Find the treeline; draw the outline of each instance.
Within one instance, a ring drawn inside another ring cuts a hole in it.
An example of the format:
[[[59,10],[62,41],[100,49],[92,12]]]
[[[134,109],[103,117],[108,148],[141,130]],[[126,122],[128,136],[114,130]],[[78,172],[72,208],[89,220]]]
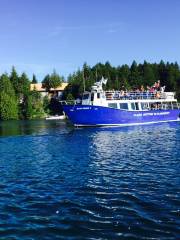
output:
[[[145,61],[143,64],[138,64],[134,60],[130,67],[127,64],[116,67],[113,67],[108,61],[104,64],[98,62],[95,66],[91,67],[84,63],[82,70],[79,70],[68,77],[69,84],[64,93],[64,98],[72,99],[80,96],[84,90],[84,84],[85,86],[85,90],[89,90],[93,83],[101,79],[102,75],[103,76],[108,79],[107,84],[104,88],[109,89],[120,90],[122,87],[128,90],[135,88],[139,88],[142,84],[146,90],[146,86],[152,86],[156,81],[160,80],[162,86],[166,86],[166,91],[176,91],[178,97],[180,100],[180,66],[176,63],[165,63],[162,61],[159,63],[149,63]]]
[[[104,89],[109,89],[120,90],[122,87],[128,90],[135,88],[139,88],[142,84],[146,90],[146,86],[152,86],[156,81],[160,80],[162,86],[166,86],[166,91],[175,91],[177,94],[177,98],[180,99],[180,66],[176,63],[165,63],[162,61],[159,63],[149,63],[145,61],[143,64],[137,64],[134,60],[130,67],[125,64],[114,68],[108,61],[104,64],[98,62],[95,66],[91,67],[84,63],[83,68],[69,75],[67,80],[69,84],[66,88],[63,94],[63,99],[75,99],[81,96],[84,90],[89,91],[94,82],[98,81],[103,77],[109,79]],[[48,114],[57,114],[60,108],[57,102],[53,98],[43,97],[40,93],[35,90],[30,91],[30,83],[38,83],[35,74],[31,81],[24,72],[19,76],[14,66],[10,74],[2,74],[0,77],[0,120],[19,119],[26,119],[43,118]],[[51,89],[61,85],[64,80],[64,78],[58,75],[54,69],[53,74],[47,74],[42,81],[43,86],[48,91]]]
[[[38,83],[35,75],[34,74],[31,82],[25,73],[21,73],[20,77],[14,67],[13,67],[9,76],[7,73],[0,75],[0,120],[21,119],[27,119],[44,118],[47,114],[51,113],[51,109],[53,111],[52,103],[48,97],[44,97],[38,92],[35,89],[31,91],[30,86],[31,83]],[[61,77],[54,71],[51,75],[47,74],[43,80],[43,86],[48,90],[52,87],[56,87],[60,85],[62,81]]]

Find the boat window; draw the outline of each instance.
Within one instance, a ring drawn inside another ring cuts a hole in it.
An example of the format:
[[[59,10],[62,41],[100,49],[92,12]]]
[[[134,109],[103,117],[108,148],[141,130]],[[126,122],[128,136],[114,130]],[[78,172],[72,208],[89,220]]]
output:
[[[172,109],[172,103],[171,102],[167,102],[166,105],[166,109]]]
[[[121,103],[119,104],[120,108],[121,109],[128,110],[128,104],[126,103]]]
[[[100,93],[97,93],[97,97],[99,100],[100,96]]]
[[[136,110],[136,107],[134,102],[132,103],[131,104],[131,108],[132,110]]]
[[[139,110],[139,107],[138,102],[135,102],[136,111],[137,110]]]
[[[167,107],[167,105],[165,104],[161,104],[161,108],[164,109],[168,108]]]
[[[94,93],[91,93],[91,101],[94,101]]]
[[[173,103],[173,109],[179,109],[179,107],[178,103]]]
[[[83,100],[85,100],[89,99],[89,94],[84,94],[83,96]]]
[[[108,107],[112,108],[116,108],[117,110],[117,103],[108,103]]]
[[[148,110],[148,103],[141,103],[141,106],[142,110]]]

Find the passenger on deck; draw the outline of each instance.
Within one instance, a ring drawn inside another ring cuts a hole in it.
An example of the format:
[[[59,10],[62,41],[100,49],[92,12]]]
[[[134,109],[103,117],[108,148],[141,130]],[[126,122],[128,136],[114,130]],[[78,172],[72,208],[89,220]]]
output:
[[[123,90],[120,91],[120,96],[123,97],[125,96],[125,91]]]
[[[149,88],[151,87],[147,85],[146,90],[147,88],[147,92],[149,92],[151,88]]]
[[[160,91],[160,81],[159,79],[156,85],[156,90],[159,91]]]
[[[156,98],[160,98],[160,93],[158,91],[155,96]]]
[[[156,81],[152,87],[154,90],[155,91],[160,91],[160,80],[157,81],[157,83]]]
[[[150,93],[154,93],[155,89],[153,85],[149,90]]]
[[[142,93],[143,92],[145,91],[145,90],[143,85],[142,84],[140,89]]]

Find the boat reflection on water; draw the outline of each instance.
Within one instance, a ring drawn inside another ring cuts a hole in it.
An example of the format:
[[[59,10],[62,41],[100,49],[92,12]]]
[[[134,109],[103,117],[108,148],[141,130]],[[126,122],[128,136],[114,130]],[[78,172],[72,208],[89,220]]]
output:
[[[89,155],[94,155],[94,164],[98,166],[104,164],[112,162],[114,165],[114,157],[118,162],[118,166],[122,165],[122,168],[126,162],[134,156],[136,156],[138,161],[145,158],[148,154],[153,160],[153,158],[157,159],[162,150],[164,155],[166,155],[167,148],[169,149],[175,147],[174,142],[175,137],[177,128],[180,124],[178,123],[164,123],[162,124],[156,124],[140,126],[124,127],[107,127],[92,129],[94,128],[84,129],[82,130],[91,134],[91,140],[89,148]],[[168,138],[168,146],[169,147],[164,148],[164,141],[167,141]],[[166,140],[161,138],[166,134]]]

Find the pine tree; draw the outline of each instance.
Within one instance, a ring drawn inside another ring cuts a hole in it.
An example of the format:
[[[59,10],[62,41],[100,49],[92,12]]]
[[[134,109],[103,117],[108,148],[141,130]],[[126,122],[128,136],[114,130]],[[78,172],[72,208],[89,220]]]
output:
[[[0,79],[0,119],[3,120],[18,119],[18,105],[14,90],[9,78],[8,77],[6,74],[3,74]]]
[[[122,65],[122,66],[117,68],[118,73],[120,81],[120,90],[122,87],[126,89],[130,89],[130,83],[129,85],[128,80],[130,75],[130,71],[129,66],[125,64],[126,65]]]
[[[138,69],[138,67],[136,61],[133,61],[133,62],[130,68],[129,82],[132,87],[137,87],[141,85],[140,76]]]
[[[62,82],[63,79],[57,74],[55,70],[54,70],[52,74],[50,76],[49,74],[45,76],[45,77],[42,82],[43,87],[48,91],[52,88],[58,88],[56,87],[61,86]]]
[[[45,116],[45,113],[43,107],[43,102],[40,93],[34,90],[35,91],[31,91],[26,97],[24,103],[25,103],[24,110],[25,111],[24,114],[26,119],[28,119],[41,118]]]
[[[19,88],[20,82],[19,81],[19,77],[14,66],[13,65],[12,70],[10,76],[10,80],[12,84],[16,94],[17,96],[19,93]]]
[[[33,74],[33,78],[31,83],[34,84],[36,84],[38,82],[36,78],[35,74]]]
[[[21,77],[19,79],[19,87],[18,91],[20,95],[21,94],[24,96],[28,94],[30,90],[30,82],[26,74],[27,73],[22,73]]]
[[[60,86],[61,86],[62,82],[62,78],[58,75],[60,74],[57,74],[55,70],[54,70],[52,74],[50,76],[50,83],[52,88],[56,88]]]
[[[143,68],[143,79],[142,84],[145,86],[152,86],[156,80],[155,75],[153,69],[151,65],[147,63],[144,63]]]

